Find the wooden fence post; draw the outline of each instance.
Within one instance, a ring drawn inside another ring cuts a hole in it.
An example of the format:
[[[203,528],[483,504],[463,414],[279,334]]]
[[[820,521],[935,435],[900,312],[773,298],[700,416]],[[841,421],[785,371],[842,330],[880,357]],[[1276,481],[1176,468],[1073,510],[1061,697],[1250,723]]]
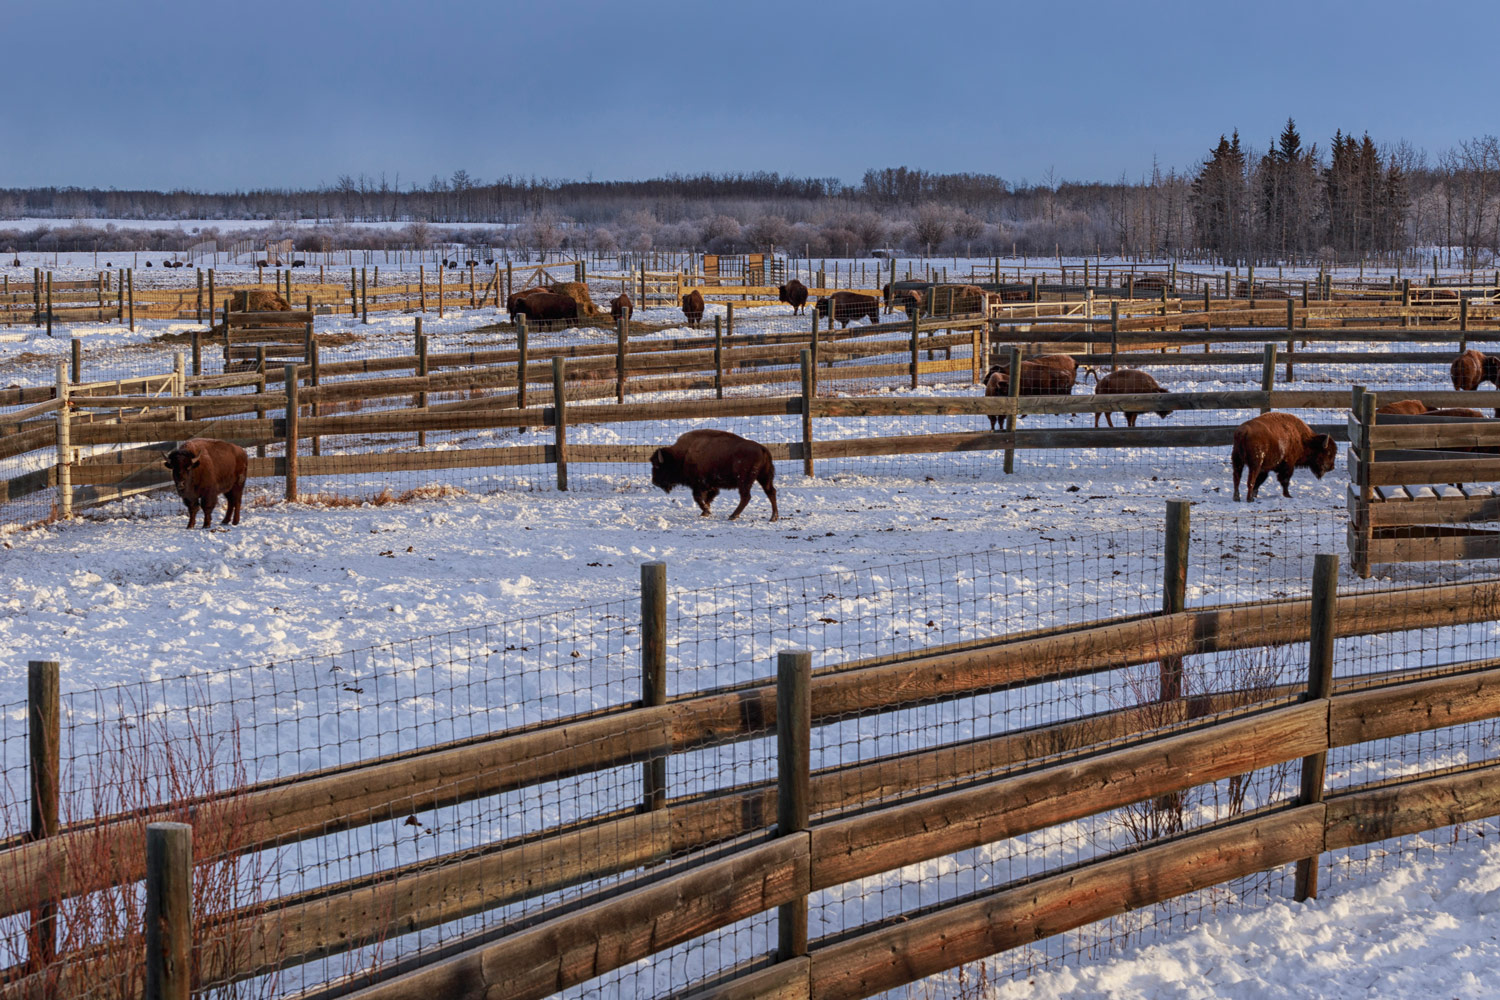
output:
[[[426,379],[429,375],[428,352],[428,344],[426,336],[423,332],[423,320],[419,315],[415,320],[414,343],[416,362],[416,376]],[[428,395],[425,390],[418,393],[415,402],[417,407],[425,410],[428,404]],[[419,447],[425,447],[427,438],[426,431],[418,431],[417,442]]]
[[[567,457],[566,416],[566,358],[559,356],[552,358],[553,409],[555,433],[555,455],[558,491],[568,491]]]
[[[1328,699],[1332,692],[1333,659],[1339,559],[1336,554],[1320,553],[1315,556],[1312,595],[1310,609],[1310,627],[1307,701]],[[1299,805],[1315,804],[1323,800],[1327,752],[1322,751],[1302,758]],[[1299,860],[1296,867],[1294,899],[1299,902],[1316,897],[1318,886],[1317,856]]]
[[[641,568],[641,643],[642,707],[665,706],[667,697],[666,651],[667,578],[665,561],[645,562]],[[655,756],[643,763],[643,808],[648,811],[665,808],[667,756]]]
[[[32,291],[33,305],[33,327],[40,327],[42,323],[42,273],[40,267],[33,267]]]
[[[298,417],[299,413],[297,364],[286,364],[284,368],[284,388],[286,397],[284,431],[285,438],[284,455],[285,499],[290,502],[296,500],[298,484]]]
[[[196,273],[197,293],[195,307],[195,322],[202,323],[204,312],[204,273],[202,267],[195,269]]]
[[[426,313],[425,270],[425,264],[419,264],[419,312]]]
[[[192,826],[182,823],[150,823],[146,829],[145,992],[146,1000],[191,1000],[192,888]]]
[[[367,283],[368,273],[368,269],[364,267],[360,267],[360,290],[361,318],[362,324],[368,324],[368,287]]]
[[[526,393],[527,385],[529,356],[528,347],[528,334],[526,318],[524,314],[518,314],[515,319],[517,335],[518,358],[517,363],[517,407],[525,410],[527,403]],[[523,425],[518,431],[524,434],[529,429]]]
[[[128,324],[131,331],[135,331],[133,283],[133,268],[126,268],[126,280],[128,311]]]
[[[202,374],[202,331],[195,329],[191,332],[190,345],[193,375],[199,378]],[[201,390],[195,390],[195,395],[201,395]]]
[[[917,389],[919,385],[919,326],[921,309],[913,309],[911,313],[910,346],[910,389]]]
[[[309,386],[315,388],[320,385],[320,369],[319,346],[313,334],[311,322],[307,326],[307,359],[309,370]],[[311,454],[315,456],[321,456],[321,436],[313,435],[311,439]],[[316,401],[309,404],[309,416],[315,418],[320,415],[320,406]]]
[[[1013,445],[1019,419],[1018,405],[1022,376],[1022,352],[1020,346],[1012,345],[1009,349],[1008,395],[1013,407],[1006,426],[1011,436]],[[1006,474],[1013,474],[1015,450],[1013,446],[1005,450],[1003,470]]]
[[[1403,278],[1401,282],[1401,327],[1405,328],[1410,325],[1409,314],[1411,302],[1411,284],[1409,278]]]
[[[623,311],[617,323],[617,343],[616,362],[617,384],[617,403],[623,403],[625,399],[627,373],[626,364],[629,318]],[[715,316],[716,337],[720,324],[719,317]]]
[[[267,383],[267,360],[266,349],[263,344],[256,347],[256,368],[259,376],[259,380],[256,388],[257,395],[262,396],[266,393]],[[257,405],[256,416],[258,420],[265,419],[267,412],[264,405]],[[266,458],[266,447],[263,441],[257,445],[257,457]],[[226,337],[228,326],[228,318],[226,313]]]
[[[1184,612],[1187,573],[1190,553],[1190,505],[1188,501],[1168,500],[1166,510],[1163,562],[1163,590],[1162,613],[1168,615]],[[1183,697],[1182,680],[1183,657],[1173,656],[1159,660],[1160,701],[1174,700]]]
[[[208,298],[207,315],[211,326],[212,324],[216,306],[215,301],[216,286],[215,269],[210,267],[207,271]]]
[[[973,330],[971,336],[971,376],[973,384],[979,384],[981,380],[981,347],[982,331],[987,324]]]
[[[124,295],[124,268],[119,268],[116,280],[116,323],[123,323],[125,314]]]
[[[438,311],[440,319],[445,318],[445,267],[441,266],[437,267],[438,277]]]
[[[724,339],[723,325],[720,316],[715,315],[715,324],[714,364],[715,370],[714,384],[716,399],[723,399],[724,387],[723,383],[724,373],[723,361]],[[732,302],[729,307],[729,314],[732,319]]]
[[[1269,394],[1274,390],[1275,374],[1277,355],[1277,345],[1273,343],[1266,343],[1263,349],[1263,364],[1261,384],[1261,390],[1267,394],[1266,400],[1262,407],[1261,413],[1271,412],[1272,406]]]
[[[813,445],[813,426],[812,413],[814,394],[812,355],[810,349],[804,349],[800,352],[802,397],[801,406],[803,464],[804,474],[809,477],[814,476]]]
[[[28,737],[31,815],[29,840],[34,841],[58,834],[60,755],[59,663],[54,661],[30,661],[28,665]],[[38,900],[30,913],[28,936],[28,962],[32,972],[38,971],[56,958],[56,923],[57,905],[55,900]]]
[[[82,363],[82,353],[81,340],[75,336],[71,341],[71,374],[70,381],[74,384],[81,383]]]
[[[1467,334],[1469,322],[1469,298],[1461,297],[1459,303],[1459,327],[1461,335],[1459,345],[1459,353],[1463,353],[1467,348]]]
[[[1112,300],[1110,314],[1111,346],[1110,367],[1112,372],[1116,370],[1117,365],[1119,323],[1119,300]]]
[[[1373,499],[1373,489],[1370,483],[1371,466],[1374,450],[1369,444],[1369,431],[1376,424],[1377,394],[1369,392],[1360,384],[1351,389],[1351,411],[1361,434],[1361,442],[1350,441],[1351,462],[1357,462],[1355,486],[1359,494],[1359,501],[1350,525],[1354,570],[1363,578],[1370,577],[1370,550],[1373,537],[1373,529],[1370,517],[1370,506]]]
[[[58,363],[56,373],[56,397],[59,402],[56,418],[56,479],[58,494],[58,517],[64,521],[72,518],[71,454],[71,410],[69,402],[69,387],[66,364]]]
[[[1285,373],[1285,379],[1289,382],[1294,380],[1293,355],[1295,348],[1295,341],[1289,337],[1287,343],[1287,353]],[[1286,316],[1286,327],[1289,334],[1295,329],[1294,302],[1290,297],[1287,301]]]
[[[810,820],[810,771],[811,715],[810,692],[811,654],[807,651],[785,650],[777,655],[777,708],[778,790],[777,835],[783,837],[806,833]],[[778,907],[778,962],[807,955],[807,900],[804,896]]]
[[[46,328],[47,336],[51,338],[54,334],[53,329],[54,318],[53,295],[53,285],[52,272],[49,270],[46,274],[45,282],[46,290]]]

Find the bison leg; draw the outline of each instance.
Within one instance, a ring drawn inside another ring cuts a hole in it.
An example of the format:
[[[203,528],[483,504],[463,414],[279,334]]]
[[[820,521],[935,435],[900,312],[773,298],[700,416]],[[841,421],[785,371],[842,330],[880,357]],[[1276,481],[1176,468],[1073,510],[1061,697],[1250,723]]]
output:
[[[1243,458],[1239,451],[1235,450],[1232,455],[1233,477],[1233,483],[1234,487],[1233,500],[1237,502],[1241,500],[1241,477],[1245,467],[1245,463]],[[1253,481],[1253,473],[1251,478]]]
[[[695,490],[693,494],[694,499],[701,511],[701,516],[706,517],[711,516],[710,506],[720,491],[714,488]]]
[[[777,502],[777,493],[772,481],[771,474],[769,473],[760,480],[760,484],[770,503],[772,508],[772,515],[770,519],[773,522],[779,519],[779,512]]]
[[[740,499],[738,504],[728,520],[736,520],[748,504],[751,497],[751,486],[750,482],[745,482],[739,488]]]
[[[1253,480],[1247,491],[1247,501],[1254,501],[1258,495],[1259,489],[1265,482],[1269,476],[1271,469],[1261,470],[1252,466]]]
[[[190,529],[194,527],[196,523],[197,513],[197,504],[193,501],[186,501],[189,514],[189,523],[187,527]]]
[[[226,493],[226,506],[224,516],[221,524],[231,524],[238,525],[240,521],[241,502],[244,484],[242,483]]]
[[[1125,414],[1128,428],[1135,428],[1139,414],[1135,412],[1129,412]]]
[[[1290,498],[1289,487],[1293,471],[1293,466],[1289,463],[1284,463],[1277,467],[1275,471],[1284,497]]]
[[[218,495],[214,493],[208,493],[203,496],[200,502],[202,506],[204,514],[204,522],[203,526],[206,530],[212,528],[212,515],[218,501]]]

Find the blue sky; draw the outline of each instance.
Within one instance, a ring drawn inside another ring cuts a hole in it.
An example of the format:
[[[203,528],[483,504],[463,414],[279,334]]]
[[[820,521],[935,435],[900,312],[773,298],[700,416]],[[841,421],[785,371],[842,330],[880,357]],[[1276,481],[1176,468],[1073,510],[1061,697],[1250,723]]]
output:
[[[1194,169],[1221,133],[1235,129],[1261,149],[1289,116],[1323,149],[1336,127],[1437,153],[1466,138],[1500,132],[1500,2],[1478,2],[1114,3],[848,3],[714,2],[346,3],[92,2],[88,0],[0,0],[8,93],[0,107],[0,186],[64,185],[212,190],[330,184],[341,174],[400,177],[402,188],[460,168],[484,180],[503,175],[621,179],[706,171],[757,170],[858,180],[868,166],[996,173],[1012,181],[1111,180],[1162,168]]]

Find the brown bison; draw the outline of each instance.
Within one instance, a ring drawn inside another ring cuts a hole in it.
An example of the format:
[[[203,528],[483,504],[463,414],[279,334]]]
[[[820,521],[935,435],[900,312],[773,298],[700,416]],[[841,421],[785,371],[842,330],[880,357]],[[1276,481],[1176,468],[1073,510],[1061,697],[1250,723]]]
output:
[[[628,293],[622,293],[610,301],[610,312],[612,318],[617,324],[622,317],[628,319],[633,316],[633,303]]]
[[[1241,475],[1248,467],[1248,487],[1245,500],[1253,503],[1262,483],[1274,470],[1284,495],[1289,498],[1289,484],[1295,467],[1308,467],[1319,479],[1334,468],[1337,458],[1337,445],[1328,434],[1315,434],[1307,424],[1292,414],[1272,412],[1258,416],[1239,425],[1233,435],[1232,459],[1235,502],[1240,500]]]
[[[797,279],[792,279],[785,284],[778,286],[779,301],[789,304],[794,308],[794,315],[802,313],[809,296],[808,288]]]
[[[933,288],[931,306],[934,314],[954,315],[985,312],[988,307],[988,294],[977,286],[968,284],[962,285],[938,285]]]
[[[1377,407],[1376,414],[1420,415],[1427,413],[1430,408],[1420,400],[1414,399],[1407,399],[1385,404]]]
[[[559,282],[551,285],[548,290],[555,294],[565,295],[575,300],[578,305],[578,316],[583,317],[598,315],[599,311],[592,299],[587,284],[580,282]]]
[[[683,433],[672,446],[657,449],[651,457],[652,483],[669,494],[675,486],[684,485],[691,489],[694,500],[704,517],[711,516],[710,506],[722,488],[737,488],[741,500],[729,519],[737,519],[749,502],[752,483],[758,482],[772,505],[772,522],[779,519],[776,491],[773,482],[775,470],[770,452],[765,446],[729,432],[710,429],[701,429]]]
[[[1484,414],[1480,410],[1464,407],[1454,407],[1452,408],[1436,408],[1428,410],[1420,415],[1435,417],[1449,417],[1475,419],[1486,419]]]
[[[525,316],[530,321],[555,321],[577,319],[579,312],[579,305],[576,300],[568,296],[549,292],[541,292],[524,296],[515,306],[515,314]]]
[[[702,320],[705,312],[705,303],[701,292],[697,288],[682,296],[681,307],[691,327],[697,327]]]
[[[839,291],[818,300],[815,306],[816,315],[827,318],[831,316],[829,325],[837,321],[844,329],[852,322],[861,318],[868,318],[871,323],[879,324],[879,300],[872,296],[846,291]]]
[[[245,450],[238,445],[218,439],[191,438],[167,454],[164,464],[172,472],[175,488],[189,510],[189,529],[194,527],[198,509],[203,511],[205,530],[211,527],[213,511],[221,495],[226,497],[227,504],[221,524],[239,524],[242,496],[247,477],[248,459]]]
[[[1034,396],[1071,395],[1074,383],[1073,374],[1060,367],[1037,360],[1022,360],[1019,396]],[[995,365],[991,367],[983,382],[986,397],[1009,396],[1009,381],[1008,366]],[[996,415],[989,415],[992,432],[997,429],[1000,418]]]
[[[1248,281],[1242,279],[1237,286],[1238,297],[1243,298],[1288,299],[1289,293],[1282,289],[1268,286],[1258,283],[1252,287]]]
[[[539,287],[525,290],[519,292],[515,292],[508,296],[506,305],[507,313],[513,317],[517,311],[517,305],[525,299],[531,296],[541,294],[547,294],[549,290]]]
[[[1166,393],[1170,391],[1161,386],[1152,376],[1143,371],[1132,369],[1118,369],[1107,374],[1099,379],[1095,391],[1095,395],[1150,393]],[[1135,427],[1139,413],[1127,411],[1124,415],[1128,427]],[[1108,426],[1113,428],[1111,411],[1102,413]],[[1172,410],[1156,411],[1159,418],[1165,419],[1172,414]],[[1097,427],[1101,414],[1096,412],[1094,416],[1094,426]]]
[[[926,305],[926,295],[921,289],[898,289],[892,293],[891,302],[893,308],[899,308],[904,311],[908,319],[922,314]]]
[[[1475,391],[1485,382],[1490,382],[1500,388],[1500,358],[1485,355],[1478,350],[1468,349],[1462,353],[1451,363],[1450,371],[1453,388],[1462,391]]]

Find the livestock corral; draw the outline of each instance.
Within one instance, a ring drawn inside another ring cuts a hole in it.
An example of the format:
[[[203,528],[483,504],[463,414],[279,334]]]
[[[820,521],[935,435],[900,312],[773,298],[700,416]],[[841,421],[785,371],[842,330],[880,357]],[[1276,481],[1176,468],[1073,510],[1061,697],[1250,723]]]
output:
[[[156,995],[162,975],[201,995],[409,997],[952,995],[978,967],[991,983],[1094,958],[1226,908],[1302,899],[1433,844],[1463,845],[1496,832],[1500,589],[1495,573],[1500,396],[1486,349],[1500,338],[1495,282],[1469,275],[1354,289],[1339,275],[1200,274],[1095,260],[1024,273],[1005,261],[840,263],[758,262],[778,285],[731,285],[724,262],[669,271],[593,260],[467,270],[459,300],[422,270],[379,310],[355,284],[322,294],[285,276],[178,272],[178,313],[129,321],[133,277],[115,278],[114,316],[59,323],[36,288],[11,290],[27,322],[0,356],[0,475],[7,664],[0,665],[0,997]],[[237,516],[198,527],[185,504],[222,492]]]

